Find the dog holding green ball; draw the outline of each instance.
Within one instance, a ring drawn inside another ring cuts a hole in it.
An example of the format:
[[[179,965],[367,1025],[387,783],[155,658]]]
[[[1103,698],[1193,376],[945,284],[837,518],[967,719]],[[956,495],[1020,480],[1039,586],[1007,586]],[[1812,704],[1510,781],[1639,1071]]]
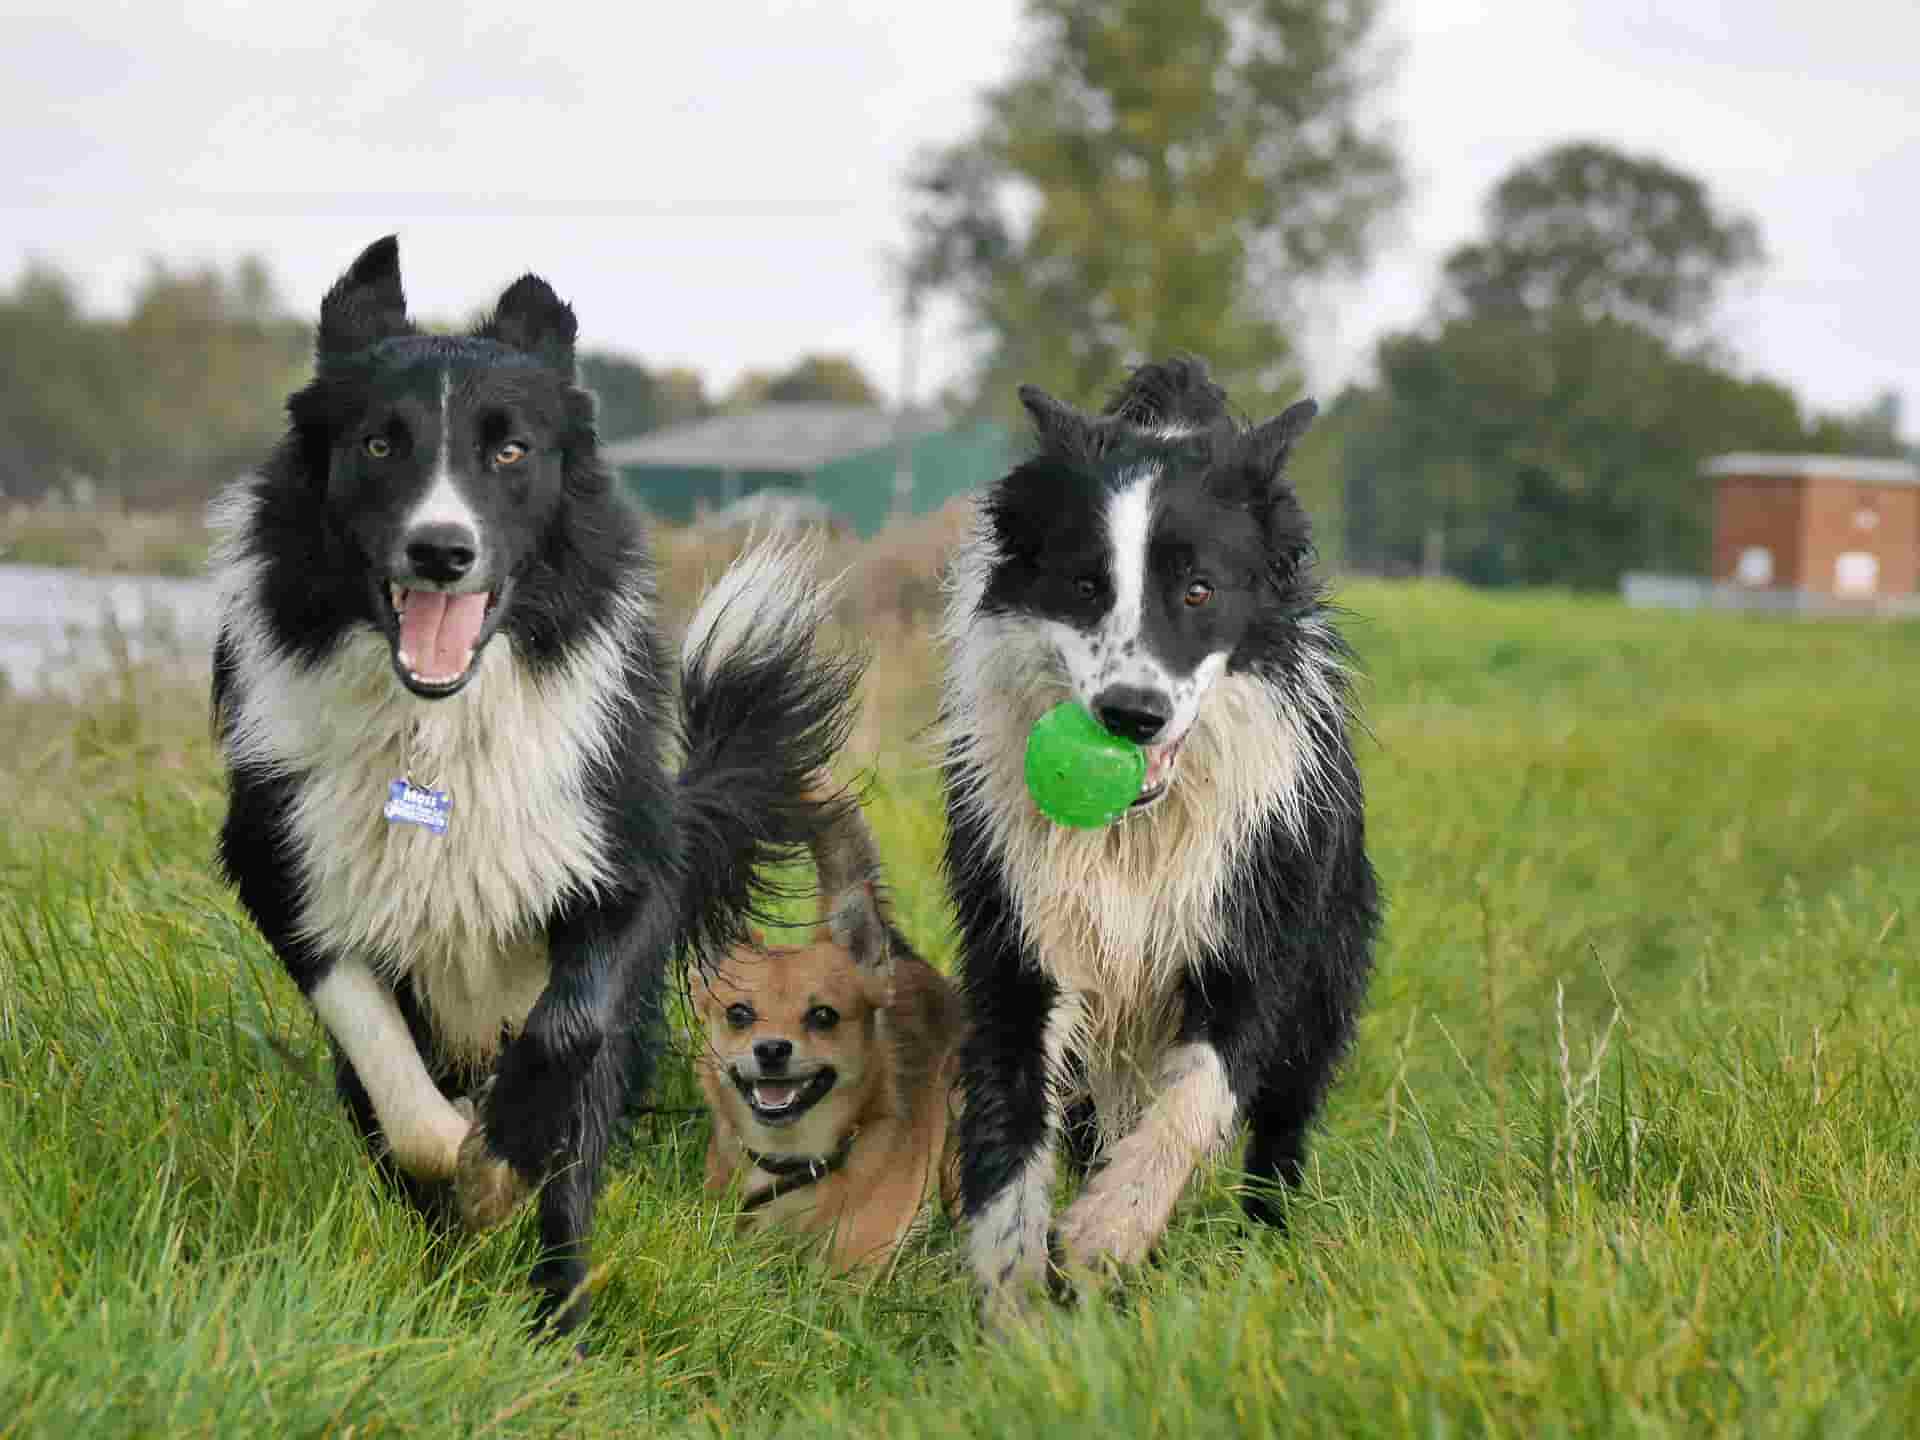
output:
[[[1244,1205],[1254,1219],[1283,1224],[1286,1190],[1301,1178],[1310,1129],[1353,1033],[1369,974],[1380,905],[1364,842],[1364,802],[1350,742],[1349,657],[1312,567],[1308,521],[1284,475],[1287,457],[1316,412],[1308,400],[1259,425],[1241,424],[1199,360],[1183,357],[1140,367],[1098,414],[1085,414],[1029,386],[1020,393],[1036,429],[1035,453],[987,490],[952,570],[942,711],[948,871],[961,929],[960,973],[972,1023],[961,1053],[960,1179],[970,1261],[991,1318],[1015,1316],[1052,1288],[1146,1258],[1192,1175],[1246,1131]],[[1061,1157],[1088,1172],[1078,1196],[1056,1217],[1051,1198]]]

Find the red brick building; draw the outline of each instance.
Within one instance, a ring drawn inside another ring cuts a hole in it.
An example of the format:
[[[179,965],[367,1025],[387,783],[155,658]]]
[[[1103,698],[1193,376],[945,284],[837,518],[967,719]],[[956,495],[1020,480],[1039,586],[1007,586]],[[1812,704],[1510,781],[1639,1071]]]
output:
[[[1823,455],[1729,454],[1709,459],[1701,469],[1717,483],[1712,577],[1716,586],[1808,604],[1905,608],[1920,590],[1920,467],[1904,461]]]

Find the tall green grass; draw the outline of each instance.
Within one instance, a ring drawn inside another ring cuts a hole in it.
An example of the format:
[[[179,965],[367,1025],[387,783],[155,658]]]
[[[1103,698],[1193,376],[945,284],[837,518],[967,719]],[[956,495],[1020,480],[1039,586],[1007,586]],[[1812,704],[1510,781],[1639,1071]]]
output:
[[[594,1353],[581,1365],[523,1340],[531,1236],[521,1227],[478,1240],[436,1236],[377,1185],[334,1099],[317,1026],[207,866],[222,801],[197,694],[125,684],[93,705],[5,701],[0,834],[0,1434],[593,1435],[654,1430],[752,1434],[1892,1435],[1920,1427],[1920,1289],[1911,1260],[1920,1213],[1920,982],[1913,976],[1920,853],[1915,707],[1920,628],[1633,613],[1599,600],[1482,596],[1450,587],[1366,585],[1342,595],[1363,664],[1371,843],[1390,901],[1372,1004],[1283,1237],[1240,1225],[1229,1167],[1208,1175],[1181,1209],[1157,1263],[1119,1288],[1004,1340],[979,1335],[952,1229],[939,1223],[877,1284],[828,1279],[779,1238],[742,1239],[698,1185],[705,1131],[683,1059],[675,1059],[609,1186],[596,1233]],[[876,764],[874,814],[905,927],[933,958],[950,960],[934,775],[901,738],[928,720],[930,658],[890,643],[874,684],[886,724],[862,731]]]

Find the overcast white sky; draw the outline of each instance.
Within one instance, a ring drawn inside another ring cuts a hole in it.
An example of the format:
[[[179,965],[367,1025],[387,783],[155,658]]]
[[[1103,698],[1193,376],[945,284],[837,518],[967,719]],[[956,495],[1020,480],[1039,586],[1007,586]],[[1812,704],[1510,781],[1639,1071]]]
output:
[[[965,133],[978,91],[1007,71],[1018,36],[1018,1],[656,4],[307,0],[301,5],[12,1],[0,15],[0,136],[11,181],[0,200],[0,279],[10,283],[30,255],[59,263],[101,308],[121,306],[147,259],[268,257],[289,299],[306,310],[365,242],[397,229],[415,312],[455,318],[487,302],[522,269],[537,269],[577,306],[586,343],[699,369],[717,392],[746,367],[775,368],[805,350],[850,351],[883,386],[896,383],[901,348],[887,258],[902,245],[903,172],[917,148]],[[1903,392],[1908,436],[1920,433],[1920,5],[1910,0],[1663,0],[1400,0],[1389,21],[1402,61],[1389,99],[1414,186],[1396,241],[1366,279],[1329,303],[1304,337],[1313,385],[1324,393],[1352,374],[1380,330],[1413,323],[1427,306],[1440,256],[1475,230],[1484,192],[1510,165],[1565,137],[1589,137],[1660,154],[1760,221],[1772,264],[1728,305],[1721,330],[1744,369],[1782,377],[1821,408],[1856,408],[1888,385]],[[931,386],[965,366],[964,342],[945,331],[926,337],[921,376]]]

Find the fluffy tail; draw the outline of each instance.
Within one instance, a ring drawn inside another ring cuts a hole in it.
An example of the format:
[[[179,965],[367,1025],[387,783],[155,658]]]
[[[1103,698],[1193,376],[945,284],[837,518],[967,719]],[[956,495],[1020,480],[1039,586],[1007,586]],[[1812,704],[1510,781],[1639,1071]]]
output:
[[[686,756],[679,778],[679,808],[686,866],[683,921],[697,960],[709,962],[743,940],[769,890],[765,868],[817,843],[852,798],[831,796],[820,778],[849,735],[866,658],[856,654],[824,655],[819,648],[819,632],[828,612],[830,591],[817,580],[818,545],[763,540],[735,561],[705,596],[690,625],[683,648],[680,719]]]

